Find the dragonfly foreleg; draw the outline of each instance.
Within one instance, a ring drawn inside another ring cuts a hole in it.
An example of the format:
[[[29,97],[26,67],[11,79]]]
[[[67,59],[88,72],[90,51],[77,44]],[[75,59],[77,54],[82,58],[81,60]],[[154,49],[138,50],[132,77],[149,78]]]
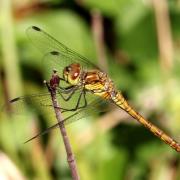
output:
[[[40,104],[43,106],[47,107],[51,107],[61,110],[61,114],[62,113],[69,111],[72,111],[72,109],[68,109],[60,107],[57,107],[52,105]]]
[[[82,108],[85,108],[87,105],[86,95],[86,91],[83,89],[85,88],[83,88],[80,94],[76,105],[75,108],[69,109],[63,109],[66,111],[75,111]],[[80,102],[82,97],[83,94],[84,101],[84,105],[80,106]],[[63,112],[64,112],[64,111],[63,110]]]
[[[58,94],[60,94],[60,96],[64,99],[62,100],[68,101],[70,98],[71,100],[71,98],[75,92],[78,88],[79,87],[74,86],[70,86],[66,88],[58,87],[61,89],[59,90],[58,88]],[[63,96],[63,93],[68,94],[70,95],[67,97]]]
[[[77,103],[75,107],[71,109],[64,108],[60,107],[53,107],[56,108],[60,109],[62,113],[69,111],[75,111],[79,109],[83,108],[87,106],[86,93],[86,91],[84,89],[84,87],[81,91],[80,95],[79,95]],[[60,91],[59,93],[64,100],[67,101],[70,99],[77,89],[75,88],[74,88],[70,95],[69,94],[68,98],[64,98],[62,94],[61,93]],[[80,107],[81,98],[82,100],[82,96],[83,94],[84,104],[81,106]],[[40,104],[43,106],[52,107],[54,106],[52,105]]]
[[[86,95],[85,97],[86,93],[86,90],[85,92],[84,88],[81,92],[80,97],[79,95],[78,101],[75,108],[71,110],[75,110],[74,111],[78,109],[85,108],[87,105]],[[84,101],[84,105],[80,106],[79,106],[82,95],[83,95]]]
[[[74,90],[76,89],[77,91],[78,87],[79,86],[75,86],[71,85],[73,86],[64,87],[58,86],[58,92],[59,92],[63,93],[68,94]]]

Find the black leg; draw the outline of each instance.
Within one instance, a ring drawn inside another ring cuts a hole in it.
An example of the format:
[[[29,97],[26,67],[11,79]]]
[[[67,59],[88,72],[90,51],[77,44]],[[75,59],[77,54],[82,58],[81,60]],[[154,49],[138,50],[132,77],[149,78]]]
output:
[[[59,91],[58,90],[58,94],[60,94],[60,95],[63,99],[64,101],[68,101],[72,96],[75,92],[77,90],[73,89],[72,90],[69,95],[68,97],[63,96],[63,93]]]
[[[76,111],[78,109],[85,108],[87,106],[86,93],[86,92],[84,88],[83,89],[81,92],[76,105],[75,108],[69,109],[69,111]],[[84,105],[80,106],[79,107],[80,103],[81,100],[83,94],[84,101]]]
[[[68,86],[70,87],[63,88],[59,87],[58,91],[57,91],[63,99],[63,100],[68,101],[72,96],[75,92],[75,91],[79,89],[79,86]],[[67,97],[63,96],[63,94],[69,94],[69,96]]]
[[[68,109],[59,107],[55,107],[54,105],[54,109],[55,108],[62,110],[61,113],[63,113],[67,111],[72,111],[72,109]],[[43,104],[39,104],[46,107],[53,107],[53,105]]]
[[[86,92],[85,88],[83,88],[80,94],[76,105],[75,108],[69,109],[62,108],[60,109],[64,111],[61,112],[72,111],[76,111],[77,109],[81,109],[86,107],[87,105]],[[99,89],[96,90],[91,92],[94,93],[98,93],[105,92],[105,90]],[[83,94],[84,101],[84,105],[80,106],[79,107],[80,103],[81,100]],[[72,96],[70,93],[70,97],[69,95],[68,100],[71,98],[74,93],[77,89],[75,89],[73,93],[72,94]]]
[[[63,88],[65,87],[58,86],[60,87],[57,87],[58,92],[62,92],[62,93],[66,94],[70,93],[73,89],[77,89],[80,87],[76,86],[70,86]]]
[[[77,111],[75,110],[83,108],[87,106],[87,101],[85,95],[86,95],[86,91],[83,89],[80,94],[76,105],[74,108],[70,109],[55,107],[53,108],[57,108],[63,111],[60,111],[63,113],[67,111]],[[75,92],[77,90],[73,90],[72,92],[67,99],[64,99],[63,95],[62,98],[66,101],[68,101],[72,96]],[[84,101],[84,105],[80,106],[79,106],[82,96],[83,94]],[[42,106],[51,107],[53,106],[51,105],[49,105],[41,104]],[[62,94],[60,93],[59,93],[60,95]]]
[[[61,112],[63,113],[67,111],[75,111],[79,109],[84,108],[87,106],[86,93],[86,91],[84,89],[84,87],[80,94],[76,105],[75,108],[70,109],[60,108],[62,111]],[[80,106],[79,107],[80,103],[81,100],[83,94],[84,101],[84,105]]]

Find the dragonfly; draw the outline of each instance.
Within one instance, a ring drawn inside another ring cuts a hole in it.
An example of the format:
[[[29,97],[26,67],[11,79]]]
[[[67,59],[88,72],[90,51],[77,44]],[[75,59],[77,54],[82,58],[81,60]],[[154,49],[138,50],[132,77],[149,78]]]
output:
[[[74,51],[69,48],[60,42],[43,30],[36,26],[32,26],[27,29],[27,34],[29,38],[35,46],[41,50],[44,55],[43,62],[45,69],[47,69],[47,74],[51,75],[53,71],[58,74],[60,82],[59,86],[56,89],[58,97],[61,99],[60,101],[62,105],[61,109],[63,113],[67,113],[68,115],[63,121],[64,125],[74,121],[82,118],[83,111],[87,116],[88,111],[92,110],[96,111],[97,105],[102,102],[110,102],[117,106],[128,113],[132,117],[140,123],[151,132],[167,144],[178,152],[180,152],[180,144],[177,142],[162,130],[149,121],[137,112],[128,102],[124,97],[120,91],[116,88],[114,82],[110,78],[107,73],[102,70],[86,58]],[[23,103],[21,102],[27,102],[27,103],[36,101],[40,106],[45,107],[52,108],[52,103],[50,103],[50,97],[49,93],[44,93],[37,95],[23,96],[10,100],[10,105],[17,107]],[[44,131],[36,135],[27,141],[28,142],[42,135],[59,126],[60,122],[53,125]],[[71,115],[68,114],[70,112],[75,112]]]

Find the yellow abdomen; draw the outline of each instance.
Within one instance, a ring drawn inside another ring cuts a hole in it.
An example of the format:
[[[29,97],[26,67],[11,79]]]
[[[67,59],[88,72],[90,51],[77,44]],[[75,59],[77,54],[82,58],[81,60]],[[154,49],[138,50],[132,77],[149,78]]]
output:
[[[103,83],[96,82],[98,83],[91,84],[87,84],[85,85],[85,89],[94,92],[92,93],[103,98],[104,99],[109,99],[110,98],[110,94],[106,91],[105,92],[104,85],[101,84]]]

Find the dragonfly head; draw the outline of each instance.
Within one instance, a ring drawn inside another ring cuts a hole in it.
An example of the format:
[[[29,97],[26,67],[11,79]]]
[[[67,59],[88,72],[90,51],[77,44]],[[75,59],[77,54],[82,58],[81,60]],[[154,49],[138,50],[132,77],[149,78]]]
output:
[[[66,82],[67,82],[72,85],[77,85],[77,84],[79,81],[80,73],[81,69],[80,64],[76,63],[74,63],[70,64],[71,65],[65,67],[63,71],[63,76]]]

